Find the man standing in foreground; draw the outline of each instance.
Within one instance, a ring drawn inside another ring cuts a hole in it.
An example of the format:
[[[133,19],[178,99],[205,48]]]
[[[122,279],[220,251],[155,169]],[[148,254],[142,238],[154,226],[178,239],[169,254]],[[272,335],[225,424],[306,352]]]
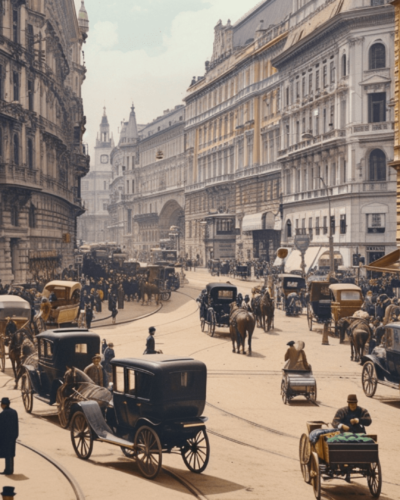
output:
[[[92,357],[92,359],[93,363],[89,365],[84,369],[84,373],[90,377],[93,381],[96,384],[102,387],[104,386],[103,368],[101,364],[101,356],[98,354]]]
[[[16,443],[19,434],[18,415],[16,411],[10,408],[10,402],[9,398],[2,398],[1,403],[2,412],[0,415],[0,458],[5,458],[5,471],[0,474],[11,475],[14,473],[14,462]]]

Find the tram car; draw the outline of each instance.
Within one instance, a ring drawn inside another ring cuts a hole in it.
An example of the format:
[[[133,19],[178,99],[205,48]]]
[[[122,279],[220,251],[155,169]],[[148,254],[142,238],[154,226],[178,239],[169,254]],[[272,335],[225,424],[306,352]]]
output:
[[[104,413],[96,401],[81,401],[72,408],[72,419],[70,428],[72,445],[78,458],[86,460],[92,455],[94,442],[104,442],[119,447],[126,456],[134,459],[142,475],[148,479],[156,478],[162,467],[163,453],[175,453],[181,455],[184,463],[191,472],[200,473],[206,469],[210,455],[210,446],[206,428],[207,418],[203,416],[206,400],[207,370],[205,364],[190,358],[169,357],[161,355],[149,355],[138,358],[118,359],[112,360],[113,370],[113,400]]]

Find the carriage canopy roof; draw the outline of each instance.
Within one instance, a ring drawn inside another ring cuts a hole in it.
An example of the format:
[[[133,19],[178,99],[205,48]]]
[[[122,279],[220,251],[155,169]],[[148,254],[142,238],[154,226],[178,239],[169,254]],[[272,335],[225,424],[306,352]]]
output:
[[[67,342],[69,339],[73,342],[80,340],[84,341],[88,339],[100,339],[99,335],[86,329],[80,329],[59,329],[48,331],[43,332],[36,336],[37,339],[42,339],[49,340],[55,342]]]
[[[82,286],[79,282],[67,281],[55,280],[47,283],[43,291],[43,296],[48,298],[53,291],[57,294],[57,290],[68,290],[68,298],[71,298],[75,290],[81,290]]]
[[[220,288],[221,289],[233,289],[237,290],[237,287],[229,283],[211,283],[207,285],[207,289],[210,291],[214,289]]]
[[[338,284],[333,284],[329,286],[330,290],[334,292],[337,291],[360,291],[361,293],[361,288],[356,285],[347,283],[336,283]]]
[[[12,295],[2,295],[0,298],[0,319],[5,319],[8,317],[12,318],[19,317],[30,319],[31,315],[31,307],[29,303],[25,300],[18,296]]]

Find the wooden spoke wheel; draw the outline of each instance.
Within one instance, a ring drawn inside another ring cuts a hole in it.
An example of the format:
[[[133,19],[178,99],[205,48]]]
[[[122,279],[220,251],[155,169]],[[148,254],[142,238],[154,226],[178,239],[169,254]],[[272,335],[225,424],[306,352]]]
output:
[[[287,404],[288,402],[288,398],[287,394],[288,386],[286,381],[284,380],[282,380],[281,386],[281,390],[282,400],[284,404]]]
[[[121,447],[121,449],[123,453],[127,458],[131,459],[135,459],[136,457],[135,451],[132,449],[124,447]]]
[[[375,395],[377,387],[378,381],[375,367],[373,362],[369,361],[364,364],[362,372],[362,384],[364,392],[367,397],[371,398]]]
[[[170,300],[171,296],[171,292],[169,291],[163,291],[161,295],[161,299],[162,301],[166,301]]]
[[[310,471],[311,483],[313,487],[314,497],[315,495],[316,500],[320,500],[321,498],[321,477],[319,467],[319,462],[318,455],[314,452],[312,452],[311,457]]]
[[[308,305],[307,310],[307,319],[309,330],[312,331],[313,319],[313,317],[311,307],[312,306]]]
[[[147,426],[141,426],[137,432],[135,438],[135,446],[137,463],[140,471],[145,478],[150,479],[156,478],[160,471],[162,466],[162,450],[160,441],[155,431]]]
[[[78,411],[74,415],[71,422],[71,439],[74,450],[79,459],[85,460],[89,459],[92,453],[93,449],[93,436],[91,428],[83,412]]]
[[[33,397],[31,383],[29,377],[27,373],[22,374],[21,387],[21,394],[24,406],[25,409],[27,413],[31,413],[33,408]]]
[[[205,330],[205,319],[203,318],[201,318],[201,331],[204,332]]]
[[[317,384],[315,384],[315,386],[312,391],[310,396],[310,400],[316,403],[317,399]]]
[[[309,484],[311,479],[310,474],[310,468],[311,448],[308,436],[304,433],[301,437],[299,445],[299,452],[300,466],[304,481]]]
[[[185,445],[181,450],[183,460],[186,466],[191,472],[198,473],[202,473],[206,468],[208,464],[210,456],[210,446],[208,436],[205,430],[200,430],[194,438],[188,439]]]
[[[56,396],[56,401],[58,413],[58,417],[60,425],[63,429],[67,429],[69,424],[69,420],[67,417],[65,409],[65,405],[63,403],[58,390]]]
[[[216,316],[214,311],[213,311],[211,313],[210,311],[209,325],[209,329],[212,337],[213,336],[214,336],[215,331],[216,327]]]
[[[370,464],[370,466],[367,477],[368,485],[371,495],[375,498],[379,498],[381,493],[382,483],[382,474],[380,462]]]

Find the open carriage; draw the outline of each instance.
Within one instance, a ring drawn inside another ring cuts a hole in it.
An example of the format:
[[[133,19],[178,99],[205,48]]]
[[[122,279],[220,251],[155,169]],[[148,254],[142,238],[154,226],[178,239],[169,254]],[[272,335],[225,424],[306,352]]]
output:
[[[295,344],[295,347],[298,353],[298,358],[292,361],[289,359],[286,363],[283,369],[283,373],[281,385],[281,395],[284,404],[287,404],[292,399],[298,396],[304,396],[308,401],[317,402],[317,384],[312,371],[312,367],[307,363],[303,354],[304,342],[300,341]]]
[[[340,431],[319,435],[313,435],[313,431],[321,430],[326,423],[317,421],[307,423],[308,434],[301,435],[299,450],[300,465],[304,480],[312,485],[316,500],[321,499],[321,482],[334,479],[340,479],[348,482],[352,479],[365,478],[367,482],[372,497],[379,498],[382,485],[382,473],[379,458],[379,453],[376,435],[368,435],[364,438],[357,437],[347,440],[331,439],[340,435]]]
[[[43,291],[43,296],[49,299],[50,297],[55,295],[56,299],[51,302],[52,309],[47,323],[60,326],[63,325],[72,324],[77,321],[79,314],[80,298],[82,286],[79,282],[65,281],[50,281],[45,287]]]
[[[143,476],[153,480],[161,470],[163,453],[175,453],[181,455],[186,466],[191,472],[200,473],[206,469],[210,455],[210,447],[205,424],[207,418],[202,416],[206,401],[207,370],[203,363],[190,358],[168,357],[160,355],[148,355],[141,358],[117,359],[112,360],[114,384],[113,389],[113,403],[103,412],[95,401],[82,402],[75,405],[71,424],[71,440],[76,455],[81,459],[89,459],[92,453],[94,441],[103,442],[120,447],[126,456],[135,460],[138,467]]]
[[[206,323],[208,325],[209,331],[213,337],[216,327],[229,327],[230,308],[230,304],[236,301],[237,293],[237,287],[228,283],[209,283],[206,288],[206,295],[203,300],[205,301],[204,307],[202,308],[204,312],[200,319],[201,321],[201,328],[204,333]]]
[[[314,322],[320,324],[329,324],[331,321],[331,292],[329,288],[330,283],[326,281],[312,281],[309,285],[308,289],[309,295],[309,301],[307,307],[307,318],[309,329],[312,332],[313,324]]]
[[[10,340],[6,333],[8,321],[8,317],[15,325],[17,330],[18,330],[30,324],[31,318],[31,306],[27,301],[18,296],[12,295],[1,295],[0,298],[0,370],[4,373],[6,358],[8,355],[7,348]]]

